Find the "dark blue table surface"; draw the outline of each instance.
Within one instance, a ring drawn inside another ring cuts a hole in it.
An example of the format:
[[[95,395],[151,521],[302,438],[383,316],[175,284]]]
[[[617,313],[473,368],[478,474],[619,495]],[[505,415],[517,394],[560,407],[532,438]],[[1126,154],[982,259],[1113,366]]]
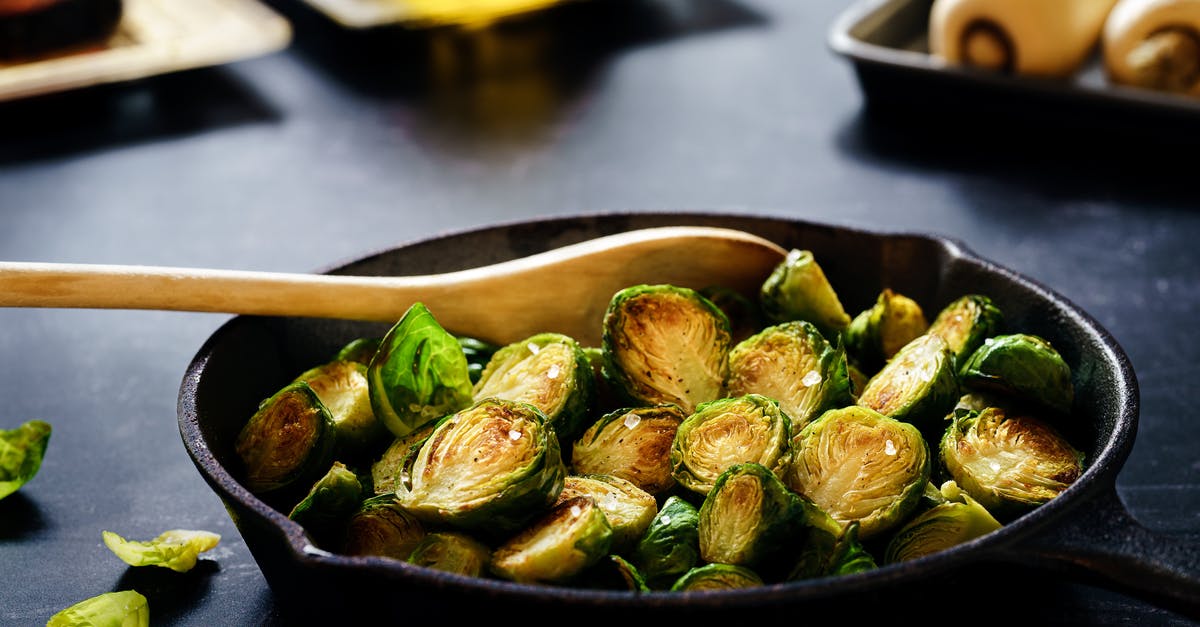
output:
[[[981,255],[1045,283],[1091,313],[1126,349],[1141,385],[1141,415],[1135,446],[1117,481],[1118,495],[1141,524],[1158,533],[1200,541],[1200,440],[1194,391],[1200,354],[1195,325],[1200,297],[1200,210],[1193,135],[1120,131],[1105,125],[1036,122],[952,109],[926,116],[869,107],[850,64],[829,50],[825,35],[849,0],[593,0],[480,34],[345,30],[297,1],[272,2],[294,25],[294,41],[286,51],[221,66],[0,105],[0,260],[161,265],[304,272],[430,235],[519,219],[614,210],[686,209],[784,216],[873,229],[930,232],[959,239]],[[181,445],[175,403],[184,369],[203,342],[229,315],[176,312],[0,309],[0,429],[37,417],[56,428],[40,475],[0,505],[0,625],[39,625],[60,608],[102,592],[135,586],[152,599],[154,625],[282,625],[278,604],[220,502],[204,483]],[[1191,624],[1182,617],[1118,592],[1031,572],[1004,594],[1013,602],[1033,602],[1033,624]],[[172,527],[220,532],[222,543],[186,576],[129,569],[103,548],[101,529],[143,539]]]

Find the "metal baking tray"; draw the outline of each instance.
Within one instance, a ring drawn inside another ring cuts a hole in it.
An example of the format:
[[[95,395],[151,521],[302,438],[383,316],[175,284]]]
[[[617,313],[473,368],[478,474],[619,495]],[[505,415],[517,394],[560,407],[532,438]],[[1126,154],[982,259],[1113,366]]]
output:
[[[277,51],[291,43],[292,28],[284,18],[256,0],[125,0],[123,15],[115,33],[98,48],[71,52],[24,62],[0,64],[0,101],[10,100],[102,84],[133,80],[166,73],[220,64]]]
[[[838,16],[829,32],[828,45],[832,50],[852,63],[857,79],[869,106],[904,107],[908,110],[998,114],[1006,117],[1045,118],[1089,124],[1132,126],[1137,129],[1169,127],[1181,121],[1200,124],[1200,98],[1110,84],[1105,77],[1098,50],[1075,75],[1065,79],[1049,79],[1003,74],[948,64],[928,52],[928,21],[933,0],[858,0]]]

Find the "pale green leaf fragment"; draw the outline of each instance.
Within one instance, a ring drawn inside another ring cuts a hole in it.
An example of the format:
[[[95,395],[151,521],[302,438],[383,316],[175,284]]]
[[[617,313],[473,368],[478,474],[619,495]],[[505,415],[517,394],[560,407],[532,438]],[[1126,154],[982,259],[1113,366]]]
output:
[[[122,560],[132,566],[162,566],[178,572],[186,572],[195,566],[199,554],[216,547],[220,539],[219,535],[212,532],[180,529],[167,531],[150,541],[129,541],[110,531],[102,531],[103,539],[107,547]]]
[[[148,601],[144,596],[134,590],[126,590],[102,594],[80,602],[58,612],[48,620],[47,627],[148,627],[150,623]]]
[[[0,499],[12,494],[36,475],[41,465],[52,429],[48,423],[38,420],[31,420],[12,430],[0,430]]]

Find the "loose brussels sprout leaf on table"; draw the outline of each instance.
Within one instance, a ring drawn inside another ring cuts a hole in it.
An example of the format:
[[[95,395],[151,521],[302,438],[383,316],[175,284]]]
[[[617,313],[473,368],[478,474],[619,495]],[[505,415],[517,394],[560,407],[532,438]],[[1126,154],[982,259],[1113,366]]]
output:
[[[731,340],[729,321],[721,310],[695,290],[667,285],[640,285],[619,290],[611,300],[603,319],[602,340],[604,355],[603,371],[612,388],[634,405],[674,403],[690,414],[700,403],[721,398]]]
[[[557,503],[579,496],[588,496],[594,499],[612,527],[612,550],[619,553],[630,547],[642,537],[657,513],[658,505],[655,497],[628,481],[611,475],[573,475],[567,477]]]
[[[177,572],[187,572],[196,565],[199,554],[215,548],[219,543],[220,535],[206,531],[178,529],[164,532],[152,540],[146,541],[130,541],[111,531],[102,531],[102,538],[106,546],[123,561],[131,566],[158,566],[168,568]]]
[[[543,413],[531,404],[488,398],[443,419],[419,448],[410,455],[401,470],[396,495],[401,506],[427,523],[444,524],[460,529],[493,535],[510,533],[520,528],[554,502],[563,488],[566,472],[558,440]]]
[[[700,495],[707,495],[720,476],[731,466],[744,462],[757,462],[781,477],[793,460],[789,440],[791,436],[791,422],[775,400],[761,395],[750,394],[742,396],[722,398],[702,404],[679,426],[670,454],[675,479],[680,485]]]
[[[589,360],[582,348],[573,338],[558,333],[542,333],[502,347],[494,353],[472,389],[475,400],[492,397],[529,403],[539,408],[546,416],[555,433],[568,442],[582,430],[593,399],[595,381]]]
[[[292,493],[299,486],[306,490],[332,463],[336,445],[335,429],[332,416],[315,391],[305,381],[297,381],[287,385],[263,402],[240,431],[235,443],[235,449],[244,467],[243,476],[247,489],[257,494],[283,491]]]
[[[51,424],[38,420],[31,420],[11,430],[0,430],[0,500],[19,489],[37,474],[41,466],[52,430]]]
[[[670,459],[670,450],[679,426],[686,417],[678,406],[669,403],[656,406],[623,408],[604,415],[590,426],[572,445],[571,466],[578,474],[604,474],[619,477],[631,482],[652,495],[665,493],[676,485]]]
[[[955,374],[953,356],[941,336],[926,334],[918,337],[905,346],[869,381],[858,397],[857,404],[896,419],[914,424],[930,437],[941,432],[943,418],[960,397],[958,380]]]
[[[467,359],[457,338],[446,331],[422,303],[415,303],[386,334],[367,368],[370,398],[375,415],[395,436],[402,436],[426,423],[468,406],[473,402],[472,387]]]
[[[859,534],[864,540],[880,535],[901,524],[917,505],[932,472],[932,462],[928,445],[918,429],[912,425],[889,417],[865,407],[852,406],[826,412],[799,432],[793,443],[795,460],[785,480],[792,489],[809,499],[843,525],[857,521],[860,526]]]
[[[928,324],[921,307],[915,300],[886,288],[879,295],[874,305],[858,314],[851,322],[844,334],[846,349],[858,367],[869,373],[874,372],[910,342],[926,332]]]
[[[852,404],[852,398],[845,353],[829,344],[813,324],[803,321],[792,321],[769,327],[735,345],[730,353],[726,389],[727,396],[758,394],[775,399],[791,421],[793,429],[798,429],[827,409]]]
[[[458,532],[447,531],[429,533],[417,543],[407,561],[420,566],[467,576],[480,577],[486,575],[491,557],[491,548],[469,535]]]
[[[996,392],[1034,403],[1064,414],[1069,414],[1075,397],[1070,368],[1056,349],[1046,340],[1036,335],[1016,333],[987,338],[961,367],[959,375],[964,386],[968,388]]]
[[[666,498],[647,530],[639,540],[631,555],[631,560],[638,568],[648,585],[653,589],[668,589],[680,577],[698,564],[700,560],[699,545],[699,513],[697,508],[685,499],[674,495]]]
[[[755,587],[764,585],[763,579],[751,569],[741,566],[717,563],[712,563],[696,567],[681,576],[672,586],[670,590],[676,592],[711,590],[726,590]]]
[[[133,590],[120,591],[105,593],[77,603],[54,614],[47,622],[47,627],[75,627],[88,625],[126,627],[150,627],[150,618],[148,602],[145,596]]]
[[[393,494],[383,494],[363,501],[356,512],[352,514],[343,532],[342,551],[349,555],[364,556],[368,555],[388,557],[400,560],[407,560],[427,532],[421,521],[401,507]]]
[[[981,411],[957,409],[940,443],[940,455],[946,469],[961,489],[995,515],[1007,517],[1020,514],[1055,497],[1072,484],[1083,473],[1083,454],[1075,448],[1050,424],[1033,416],[1009,412],[999,407],[989,407]]]
[[[575,577],[610,553],[613,532],[606,516],[592,497],[580,496],[560,502],[538,520],[498,547],[493,553],[491,569],[495,575],[512,581],[530,583],[563,583]]]
[[[765,280],[760,291],[760,304],[767,318],[774,322],[805,320],[811,322],[828,338],[833,338],[847,328],[851,321],[831,284],[811,251],[792,249]]]

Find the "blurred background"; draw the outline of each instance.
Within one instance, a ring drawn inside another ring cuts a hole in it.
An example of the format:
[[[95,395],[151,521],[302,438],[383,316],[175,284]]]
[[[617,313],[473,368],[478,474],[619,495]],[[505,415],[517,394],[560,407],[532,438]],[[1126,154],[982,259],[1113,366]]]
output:
[[[853,61],[831,49],[829,35],[851,0],[577,0],[470,29],[402,23],[363,25],[316,2],[268,0],[260,5],[287,23],[287,40],[246,56],[137,78],[6,99],[0,103],[0,260],[160,265],[293,272],[319,271],[360,255],[439,234],[550,216],[616,211],[692,210],[779,216],[882,231],[924,232],[958,239],[975,252],[1054,288],[1094,316],[1128,352],[1142,385],[1141,427],[1117,489],[1132,514],[1153,531],[1200,540],[1200,444],[1191,389],[1200,355],[1193,324],[1200,299],[1195,143],[1200,108],[1110,103],[1094,93],[1070,94],[1025,106],[1004,90],[967,97],[898,78],[878,100],[867,97]],[[58,426],[38,478],[0,504],[0,624],[41,625],[55,611],[99,592],[136,586],[150,597],[154,624],[282,624],[278,606],[221,504],[201,479],[180,442],[175,411],[181,376],[201,344],[229,316],[170,312],[0,309],[0,429],[37,417]],[[196,570],[184,576],[139,572],[104,556],[101,528],[145,538],[174,527],[216,530],[224,539]],[[1043,621],[1050,624],[1189,624],[1183,618],[1117,593],[1049,579]],[[0,63],[1,81],[21,65]]]

